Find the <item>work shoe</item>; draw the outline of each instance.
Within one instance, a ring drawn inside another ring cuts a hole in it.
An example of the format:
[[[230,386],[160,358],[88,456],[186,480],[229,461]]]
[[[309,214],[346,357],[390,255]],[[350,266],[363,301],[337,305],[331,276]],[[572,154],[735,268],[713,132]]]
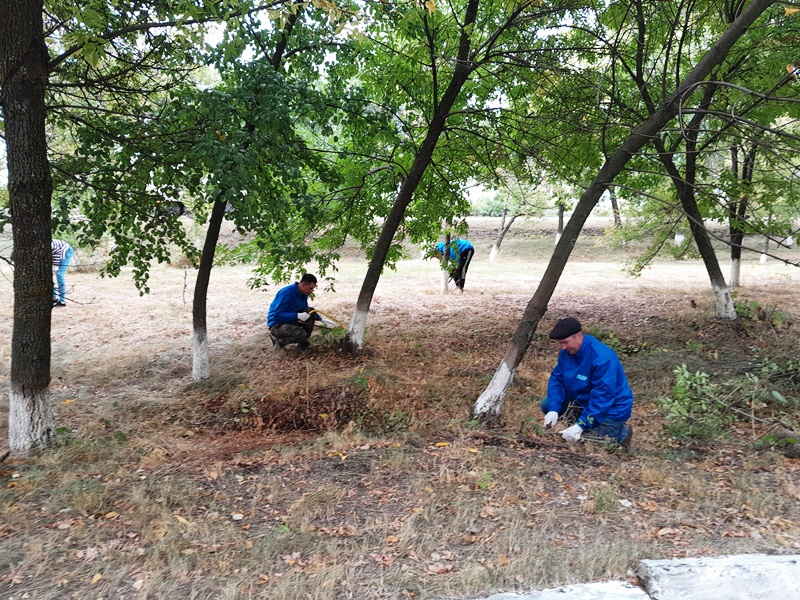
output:
[[[301,351],[309,350],[310,346],[310,344],[307,340],[298,344],[297,349]]]
[[[630,424],[626,427],[628,428],[627,433],[621,444],[622,447],[628,449],[631,447],[631,444],[633,432],[633,428]]]
[[[277,351],[282,350],[283,346],[280,341],[276,338],[272,336],[269,337],[271,337],[273,350]]]
[[[66,307],[66,303],[58,302],[56,302],[58,301],[54,302],[52,308],[64,308]]]

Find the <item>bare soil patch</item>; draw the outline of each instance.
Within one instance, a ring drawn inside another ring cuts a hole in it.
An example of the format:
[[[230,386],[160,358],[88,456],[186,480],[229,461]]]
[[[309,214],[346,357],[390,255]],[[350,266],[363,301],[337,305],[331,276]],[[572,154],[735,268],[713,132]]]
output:
[[[191,297],[194,275],[179,268],[155,268],[149,296],[140,297],[127,280],[98,279],[94,272],[69,271],[70,307],[53,314],[53,400],[59,428],[58,446],[38,456],[0,464],[0,593],[17,598],[460,598],[506,590],[520,591],[573,582],[626,577],[640,559],[744,552],[795,553],[800,549],[800,462],[767,445],[755,445],[781,421],[796,428],[798,411],[765,400],[744,377],[769,378],[764,365],[785,363],[798,354],[798,272],[773,261],[746,260],[737,301],[760,306],[769,318],[722,322],[714,320],[711,293],[701,263],[660,262],[636,280],[620,274],[625,254],[604,246],[601,235],[582,238],[505,402],[502,426],[489,430],[469,421],[469,409],[490,379],[545,266],[552,239],[521,232],[496,263],[487,263],[491,230],[476,231],[477,250],[464,293],[440,295],[437,265],[417,259],[416,251],[382,278],[369,319],[366,354],[356,358],[337,351],[335,340],[319,337],[310,352],[273,352],[263,321],[274,290],[249,290],[247,268],[220,268],[212,274],[208,316],[212,378],[191,382]],[[537,430],[539,406],[556,353],[545,332],[567,314],[619,349],[636,397],[633,451],[597,444],[571,445]],[[743,382],[729,400],[752,408],[751,417],[737,412],[713,438],[672,439],[660,399],[671,393],[676,365],[708,373],[716,383]],[[343,262],[332,289],[318,292],[314,305],[347,323],[367,265],[351,257]],[[10,341],[11,286],[0,285],[0,335]],[[788,399],[800,397],[798,374],[787,373],[769,385]],[[9,344],[0,348],[0,370],[8,378]],[[0,419],[5,436],[6,393]]]

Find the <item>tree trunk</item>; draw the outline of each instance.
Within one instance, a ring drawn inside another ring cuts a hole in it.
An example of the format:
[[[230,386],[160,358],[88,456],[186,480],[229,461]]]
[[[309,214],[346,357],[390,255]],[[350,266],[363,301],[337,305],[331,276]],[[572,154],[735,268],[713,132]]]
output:
[[[497,420],[501,406],[515,373],[527,350],[541,318],[545,314],[550,299],[580,232],[590,213],[613,180],[624,168],[634,154],[653,138],[667,123],[677,115],[684,92],[690,87],[703,80],[726,56],[736,41],[744,34],[747,29],[776,0],[754,0],[708,51],[671,97],[626,139],[622,144],[606,161],[595,178],[582,195],[556,247],[538,287],[527,307],[502,360],[492,379],[473,407],[472,416],[486,422]]]
[[[731,265],[730,288],[739,287],[740,283],[741,255],[745,232],[743,226],[749,202],[749,194],[742,192],[738,198],[729,198],[727,207],[728,211]],[[738,157],[739,149],[735,144],[731,149],[731,168],[734,179],[740,181],[744,188],[749,188],[752,181],[757,147],[755,143],[746,153],[740,170]]]
[[[192,377],[194,381],[208,379],[209,375],[209,357],[207,335],[207,295],[214,256],[225,212],[226,203],[223,198],[223,194],[219,193],[214,203],[205,239],[196,281],[193,299]]]
[[[192,377],[195,381],[208,379],[210,375],[207,327],[207,296],[214,257],[227,202],[223,200],[226,191],[221,188],[217,193],[211,215],[199,266],[193,299],[192,369]],[[270,62],[274,69],[278,70],[286,51],[288,40],[302,10],[290,15],[285,24]],[[254,123],[248,122],[244,126],[251,134],[256,128]],[[244,146],[243,150],[247,150],[249,144]]]
[[[761,255],[759,260],[760,264],[765,264],[767,261],[767,256],[769,251],[770,241],[770,235],[768,232],[764,237],[764,244],[763,251]],[[790,247],[794,246],[793,239],[790,237],[783,241],[787,242],[786,247]],[[772,217],[772,213],[768,214],[767,225],[768,230],[771,223]]]
[[[0,7],[0,75],[7,155],[9,203],[13,228],[14,293],[13,328],[11,348],[9,415],[9,446],[13,453],[25,453],[50,441],[53,435],[53,416],[49,393],[51,346],[51,313],[53,288],[51,264],[51,210],[52,182],[47,153],[45,91],[48,81],[48,55],[43,32],[43,3],[35,0],[1,0]]]
[[[558,220],[557,231],[555,239],[555,243],[558,244],[563,234],[564,230],[564,216],[565,210],[563,202],[558,202]]]
[[[440,261],[441,273],[441,286],[440,290],[442,294],[446,294],[448,290],[449,276],[450,252],[451,240],[451,236],[448,232],[445,237],[444,244],[444,250]]]
[[[489,257],[489,262],[494,262],[500,250],[503,241],[511,226],[518,215],[512,215],[510,218],[506,219],[507,215],[507,209],[504,209],[498,229],[496,239],[491,249]]]
[[[470,41],[468,32],[476,21],[479,0],[469,0],[463,25],[457,61],[452,78],[439,103],[436,107],[425,138],[415,156],[411,167],[399,190],[395,201],[385,221],[378,239],[361,288],[350,324],[346,345],[351,352],[357,354],[363,350],[365,332],[369,309],[390,247],[395,234],[403,220],[405,212],[425,171],[430,164],[437,143],[444,129],[449,112],[474,68],[470,58]]]
[[[614,188],[610,188],[609,191],[614,223],[615,228],[621,228],[622,226],[621,217],[617,197]]]

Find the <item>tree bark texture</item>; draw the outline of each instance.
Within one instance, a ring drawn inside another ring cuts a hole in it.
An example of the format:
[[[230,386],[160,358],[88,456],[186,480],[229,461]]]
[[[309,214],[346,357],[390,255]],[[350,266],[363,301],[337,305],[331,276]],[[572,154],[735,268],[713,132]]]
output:
[[[193,299],[193,327],[192,354],[193,358],[192,377],[194,381],[206,379],[210,376],[207,336],[207,295],[216,247],[219,237],[226,206],[221,192],[215,200],[209,220],[209,224],[205,239],[196,281]]]
[[[707,52],[670,98],[666,101],[641,125],[635,129],[632,133],[606,161],[597,175],[582,195],[557,244],[540,283],[528,304],[503,358],[492,379],[473,407],[472,416],[486,422],[490,422],[497,419],[503,400],[541,319],[546,312],[549,301],[558,282],[580,232],[588,217],[604,192],[611,184],[615,176],[621,172],[635,153],[652,140],[661,129],[677,115],[685,93],[706,78],[717,65],[723,61],[732,47],[748,28],[776,0],[754,0],[742,14]]]
[[[738,198],[730,198],[728,202],[728,212],[730,245],[731,267],[730,287],[740,287],[740,274],[742,247],[745,233],[743,226],[749,203],[749,193],[742,192]],[[742,187],[746,189],[752,184],[755,162],[758,147],[755,143],[744,155],[741,164],[739,160],[739,147],[734,145],[731,149],[731,167],[734,178],[742,183]]]
[[[51,207],[52,185],[45,132],[45,91],[48,81],[48,55],[43,32],[43,3],[36,0],[0,0],[0,75],[9,179],[8,185],[13,234],[14,290],[13,329],[11,344],[11,385],[9,403],[9,442],[12,453],[23,453],[49,442],[53,434],[53,418],[49,392],[51,347],[50,342],[52,297],[53,290],[51,263]]]

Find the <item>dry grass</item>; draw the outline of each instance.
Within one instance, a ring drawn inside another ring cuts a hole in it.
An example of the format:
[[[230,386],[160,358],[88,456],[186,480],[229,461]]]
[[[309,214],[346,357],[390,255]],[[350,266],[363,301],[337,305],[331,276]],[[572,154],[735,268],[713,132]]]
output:
[[[272,352],[263,322],[273,291],[248,290],[246,268],[219,268],[212,275],[208,317],[212,379],[199,383],[190,381],[191,274],[179,268],[155,268],[149,296],[139,297],[128,280],[99,280],[94,273],[70,271],[70,308],[53,313],[53,400],[60,432],[57,446],[38,456],[4,462],[0,475],[0,592],[5,596],[40,598],[270,598],[301,599],[446,598],[626,576],[639,559],[747,552],[796,552],[800,548],[798,462],[752,445],[767,427],[759,422],[736,421],[717,440],[669,440],[658,398],[670,392],[673,367],[683,363],[723,380],[740,378],[753,357],[797,355],[796,325],[779,329],[760,322],[734,325],[713,321],[707,280],[701,263],[659,263],[635,281],[619,274],[620,255],[601,245],[599,236],[582,239],[503,407],[505,426],[488,431],[468,421],[469,409],[495,370],[509,338],[544,269],[551,242],[523,229],[510,240],[498,264],[484,262],[492,239],[488,230],[475,231],[479,258],[472,264],[465,294],[440,295],[437,265],[411,258],[383,276],[375,297],[367,334],[368,355],[356,358],[336,352],[333,341],[320,341],[308,354]],[[538,408],[556,352],[541,334],[565,313],[575,315],[599,335],[613,335],[627,352],[622,356],[636,395],[634,452],[596,445],[570,447],[556,437],[537,434]],[[743,267],[741,296],[797,320],[800,304],[795,291],[800,272],[750,258]],[[365,270],[364,262],[351,258],[342,263],[333,291],[321,290],[313,305],[347,322]],[[10,340],[11,287],[0,284],[0,335]],[[0,372],[8,379],[9,345],[0,347]],[[1,406],[0,425],[5,432],[7,405]]]

